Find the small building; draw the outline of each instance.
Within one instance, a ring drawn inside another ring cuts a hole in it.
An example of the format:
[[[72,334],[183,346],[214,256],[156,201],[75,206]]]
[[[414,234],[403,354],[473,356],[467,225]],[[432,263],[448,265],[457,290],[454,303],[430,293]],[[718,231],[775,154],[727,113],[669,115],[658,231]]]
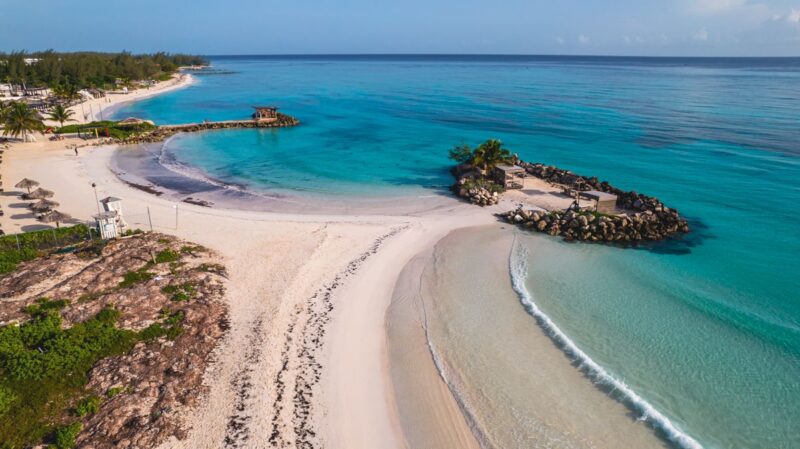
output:
[[[127,225],[124,220],[122,208],[122,200],[115,197],[108,197],[100,200],[104,210],[99,214],[94,217],[96,219],[98,228],[103,238],[115,238],[125,231]]]
[[[599,191],[584,191],[579,193],[581,197],[595,201],[595,211],[601,213],[607,213],[612,214],[616,212],[617,195]]]
[[[122,231],[118,221],[118,215],[116,211],[106,211],[93,216],[95,217],[97,229],[99,230],[101,238],[106,239],[110,239],[119,237]]]
[[[255,111],[252,115],[254,121],[259,122],[269,122],[277,120],[277,112],[278,108],[273,106],[254,106]]]
[[[517,165],[499,164],[492,170],[491,176],[495,179],[494,180],[507,189],[523,189],[522,179],[527,175],[525,169]]]

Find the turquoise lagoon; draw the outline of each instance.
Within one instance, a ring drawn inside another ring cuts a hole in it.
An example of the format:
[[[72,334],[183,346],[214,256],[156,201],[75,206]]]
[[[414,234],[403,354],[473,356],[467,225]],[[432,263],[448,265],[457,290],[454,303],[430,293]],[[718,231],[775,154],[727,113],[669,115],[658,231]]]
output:
[[[209,177],[263,191],[289,192],[313,197],[411,195],[444,191],[450,182],[446,152],[452,145],[499,138],[526,160],[545,162],[610,181],[618,186],[656,195],[691,219],[693,232],[682,240],[635,250],[589,245],[573,245],[538,235],[520,235],[510,263],[517,287],[584,353],[610,375],[625,384],[679,430],[708,448],[800,448],[800,227],[796,213],[800,193],[800,59],[691,59],[429,56],[246,57],[212,57],[217,74],[197,74],[198,82],[188,88],[125,106],[115,116],[139,116],[165,123],[244,118],[254,105],[274,104],[303,122],[295,129],[225,131],[176,136],[163,147],[168,159],[198,169]]]

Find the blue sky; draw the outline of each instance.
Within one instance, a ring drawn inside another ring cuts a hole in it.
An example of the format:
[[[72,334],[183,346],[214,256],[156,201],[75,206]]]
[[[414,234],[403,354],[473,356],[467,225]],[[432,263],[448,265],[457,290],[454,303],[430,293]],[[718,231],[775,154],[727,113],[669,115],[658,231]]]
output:
[[[0,0],[0,51],[23,49],[89,50],[149,52],[158,50],[213,54],[369,53],[469,53],[727,56],[800,56],[800,0],[602,0],[588,1],[566,0],[267,0],[161,0],[111,1]]]

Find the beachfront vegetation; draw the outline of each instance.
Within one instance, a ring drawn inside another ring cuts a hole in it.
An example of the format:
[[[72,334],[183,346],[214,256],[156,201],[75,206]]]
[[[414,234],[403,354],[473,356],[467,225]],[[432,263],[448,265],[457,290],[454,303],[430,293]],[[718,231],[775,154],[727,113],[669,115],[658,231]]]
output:
[[[154,130],[156,126],[148,122],[144,122],[136,124],[121,124],[116,121],[96,121],[84,124],[76,124],[64,126],[55,131],[60,134],[69,133],[86,133],[94,135],[96,130],[98,136],[105,137],[109,137],[123,140],[143,132]]]
[[[85,88],[114,86],[117,80],[132,80],[163,79],[176,71],[180,66],[197,65],[207,65],[208,61],[200,56],[162,53],[134,55],[128,52],[114,53],[81,52],[71,53],[58,53],[52,50],[29,53],[23,51],[8,53],[0,53],[0,81],[29,86],[37,86],[78,91]]]
[[[44,125],[41,117],[38,112],[29,107],[26,103],[20,102],[11,102],[8,106],[4,107],[0,114],[0,119],[4,127],[3,134],[15,137],[20,137],[25,141],[29,133],[44,129]]]
[[[490,139],[473,149],[465,144],[459,145],[450,150],[449,155],[450,158],[460,164],[467,164],[477,169],[487,172],[500,164],[509,162],[512,157],[510,151],[504,147],[501,141],[496,139]]]
[[[96,413],[102,406],[102,399],[95,395],[86,395],[85,386],[88,371],[102,358],[127,353],[138,341],[149,341],[163,336],[174,338],[182,332],[182,315],[165,311],[160,321],[139,332],[118,328],[119,311],[107,306],[92,318],[64,329],[60,311],[68,302],[41,298],[33,307],[25,308],[31,319],[19,325],[15,324],[0,327],[0,423],[0,434],[6,447],[23,447],[49,440],[60,448],[74,447],[75,438],[81,427],[79,422],[65,422],[71,414],[80,417]]]
[[[59,122],[61,128],[64,126],[64,122],[73,121],[72,117],[74,114],[74,112],[63,105],[59,104],[54,106],[49,115],[49,119]]]
[[[8,235],[0,237],[0,275],[14,271],[19,263],[34,259],[43,252],[56,247],[89,239],[89,228],[85,225],[81,224],[76,226],[30,232],[14,235]]]

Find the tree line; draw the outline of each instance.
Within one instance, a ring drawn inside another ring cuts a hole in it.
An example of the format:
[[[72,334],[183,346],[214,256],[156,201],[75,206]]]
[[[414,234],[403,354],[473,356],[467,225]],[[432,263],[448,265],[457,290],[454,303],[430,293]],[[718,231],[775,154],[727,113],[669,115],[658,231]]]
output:
[[[24,84],[28,87],[40,87],[81,89],[113,85],[117,79],[128,80],[163,79],[176,71],[180,66],[197,65],[207,65],[208,61],[201,56],[182,54],[172,54],[161,52],[150,54],[133,54],[129,52],[113,53],[85,52],[63,53],[48,51],[30,53],[23,51],[4,53],[0,52],[0,82]]]

